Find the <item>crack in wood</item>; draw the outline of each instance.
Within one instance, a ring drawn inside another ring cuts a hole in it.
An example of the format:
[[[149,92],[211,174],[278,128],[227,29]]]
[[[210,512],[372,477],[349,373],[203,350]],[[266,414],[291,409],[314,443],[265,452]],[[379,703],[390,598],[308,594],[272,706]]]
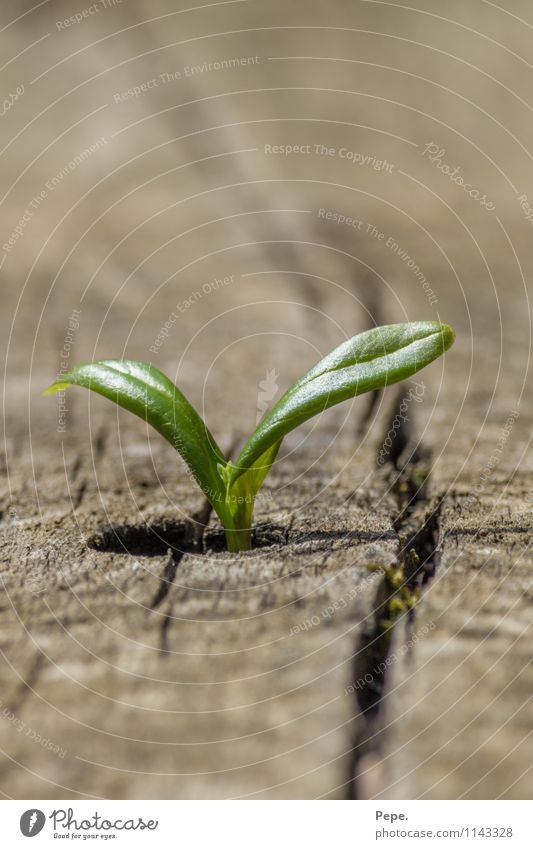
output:
[[[533,531],[533,526],[516,526],[512,527],[504,526],[487,526],[476,528],[452,528],[447,530],[444,535],[445,540],[449,537],[472,536],[479,536],[484,537],[491,534],[494,535],[525,534],[530,535]]]
[[[72,467],[71,474],[71,478],[74,483],[82,467],[83,462],[81,453],[77,453]]]
[[[87,540],[88,547],[98,551],[120,554],[151,557],[165,555],[169,549],[181,551],[187,543],[187,522],[162,521],[157,523],[146,523],[141,525],[111,524],[104,526]]]
[[[165,566],[158,590],[153,599],[150,606],[152,610],[156,610],[168,596],[175,579],[178,567],[187,552],[193,552],[197,554],[205,554],[204,540],[205,534],[213,508],[207,499],[200,510],[193,514],[187,524],[185,546],[181,551],[169,550],[168,554],[169,558]],[[173,618],[170,610],[165,615],[161,624],[159,640],[160,646],[160,654],[164,655],[168,654],[168,634]]]
[[[168,559],[163,572],[158,589],[154,596],[150,605],[151,610],[157,609],[168,595],[171,586],[174,582],[178,566],[183,557],[183,552],[176,552],[170,549],[168,550]]]
[[[8,706],[10,711],[15,714],[19,713],[26,700],[34,688],[41,673],[45,661],[45,657],[39,650],[35,656],[27,675],[16,692],[10,705]]]
[[[382,313],[382,300],[379,288],[379,280],[374,275],[366,274],[362,280],[361,284],[360,297],[366,320],[364,329],[372,329],[385,324]],[[370,391],[362,401],[364,405],[362,413],[356,428],[356,435],[358,439],[362,438],[366,432],[382,396],[382,389]]]
[[[103,457],[105,453],[107,444],[107,429],[102,426],[99,430],[96,437],[94,445],[94,462],[96,466]]]
[[[81,481],[81,482],[77,490],[75,497],[73,501],[73,510],[76,510],[80,507],[86,492],[88,483],[86,479]]]

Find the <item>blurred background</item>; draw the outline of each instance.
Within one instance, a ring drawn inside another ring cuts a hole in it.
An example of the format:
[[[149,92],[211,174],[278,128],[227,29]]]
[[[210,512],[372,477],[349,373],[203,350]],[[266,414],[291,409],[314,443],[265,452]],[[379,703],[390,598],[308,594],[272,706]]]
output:
[[[531,27],[520,19],[521,3],[504,10],[491,3],[451,4],[444,13],[432,2],[412,7],[383,2],[335,2],[325,11],[311,3],[257,3],[250,0],[176,8],[124,0],[79,8],[73,3],[49,2],[4,10],[3,35],[5,40],[2,172],[4,319],[10,340],[8,365],[43,380],[57,369],[58,342],[71,309],[84,307],[75,343],[78,360],[111,352],[142,357],[175,306],[203,282],[235,273],[237,283],[214,292],[202,309],[213,315],[254,301],[259,290],[309,307],[282,310],[279,331],[305,331],[327,299],[327,315],[349,335],[381,299],[384,320],[445,317],[453,311],[465,357],[475,333],[481,368],[498,366],[504,328],[508,350],[530,326],[524,282],[529,270],[527,203],[532,166],[528,46]],[[175,364],[201,323],[184,314],[179,328],[156,356],[162,367]],[[219,360],[211,374],[213,407],[225,402],[225,393],[217,394]],[[201,364],[203,337],[187,355],[188,369]],[[320,322],[321,334],[339,332],[331,322]]]

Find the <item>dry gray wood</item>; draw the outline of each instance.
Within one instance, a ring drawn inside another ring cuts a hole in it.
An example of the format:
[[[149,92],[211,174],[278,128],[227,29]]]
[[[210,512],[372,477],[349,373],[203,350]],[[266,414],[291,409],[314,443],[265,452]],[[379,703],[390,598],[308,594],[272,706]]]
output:
[[[493,375],[490,346],[482,347],[479,372],[475,370],[471,385],[478,392],[478,416],[474,408],[464,410],[456,426],[451,415],[461,399],[461,381],[458,374],[454,389],[448,393],[449,408],[432,427],[436,451],[444,444],[446,434],[453,432],[453,446],[441,453],[433,469],[431,491],[444,497],[440,514],[435,576],[425,590],[411,620],[404,617],[397,627],[391,649],[391,666],[379,723],[378,744],[360,765],[362,794],[374,798],[491,798],[528,799],[531,794],[532,642],[530,608],[532,558],[531,537],[530,460],[527,455],[530,438],[531,400],[522,395],[522,379],[529,357],[526,337],[517,340],[514,368],[508,368],[497,399],[489,401]],[[490,424],[484,423],[481,414],[487,401],[490,407]]]
[[[185,554],[177,566],[175,578],[156,609],[151,609],[168,561],[167,553],[146,557],[90,550],[82,539],[101,526],[105,504],[107,521],[124,525],[175,519],[157,487],[144,488],[135,505],[118,477],[103,471],[96,487],[90,460],[81,446],[78,480],[88,479],[80,502],[73,512],[67,497],[55,499],[63,475],[59,460],[38,479],[41,515],[28,517],[30,504],[12,493],[12,513],[4,523],[2,557],[5,592],[2,614],[2,702],[16,717],[3,720],[4,786],[9,794],[101,796],[200,797],[306,797],[342,795],[348,777],[353,715],[353,701],[344,694],[361,624],[370,614],[379,576],[366,565],[393,561],[397,544],[390,523],[390,504],[374,507],[380,493],[369,486],[364,504],[350,496],[364,471],[348,463],[331,495],[308,506],[288,524],[286,515],[273,526],[283,541],[235,558],[222,553]],[[128,486],[135,491],[147,474],[137,461],[127,465]],[[52,754],[25,733],[30,728],[67,752],[62,758]],[[110,438],[98,462],[102,470],[116,465],[115,443]],[[338,473],[334,463],[326,464],[313,485],[324,484],[326,470]],[[143,432],[141,424],[124,428],[123,439]],[[299,463],[320,448],[315,437]],[[29,470],[21,464],[14,479],[22,483]],[[314,496],[309,481],[297,497]],[[276,503],[276,514],[283,516],[290,504]],[[13,734],[14,722],[25,722],[24,731]]]
[[[375,3],[232,3],[184,12],[191,4],[135,0],[60,32],[55,23],[73,13],[67,1],[41,5],[1,33],[8,63],[2,72],[3,91],[25,84],[24,96],[1,118],[6,147],[0,157],[6,239],[35,195],[84,148],[103,137],[104,145],[49,193],[4,261],[0,342],[6,377],[0,476],[0,793],[17,798],[178,798],[517,797],[531,796],[531,671],[530,589],[531,486],[528,283],[533,273],[530,228],[516,199],[533,179],[528,152],[530,28],[494,5],[479,11],[461,2],[425,2],[420,13]],[[262,546],[240,557],[224,555],[218,525],[211,515],[202,552],[193,548],[189,519],[202,516],[204,504],[169,447],[101,399],[69,392],[66,433],[59,434],[55,402],[38,395],[58,370],[72,309],[81,309],[70,361],[119,356],[149,359],[171,375],[201,410],[224,447],[236,444],[255,424],[259,383],[274,369],[281,390],[342,339],[373,323],[438,317],[455,325],[459,339],[449,356],[423,373],[423,401],[411,405],[412,425],[403,434],[430,468],[429,482],[408,522],[399,521],[398,470],[375,465],[394,410],[394,391],[372,408],[364,399],[323,416],[286,440],[287,458],[273,473],[258,513]],[[395,620],[390,648],[379,636],[399,597],[383,570],[406,559],[401,548],[435,505],[440,504],[436,568],[413,612]],[[116,95],[162,74],[221,59],[258,55],[259,64],[189,77],[117,101]],[[338,155],[274,156],[265,154],[265,144],[343,147],[393,164],[389,171],[351,165]],[[444,161],[496,202],[496,214],[488,212],[421,154],[430,141],[445,149]],[[326,220],[321,209],[361,220],[361,230]],[[122,528],[126,551],[104,531],[109,523]],[[520,412],[500,451],[502,428],[513,409]],[[177,314],[167,338],[151,349],[171,314]],[[384,679],[372,671],[396,653]],[[528,18],[528,3],[517,2],[512,13]],[[353,685],[367,672],[372,684],[360,690]]]

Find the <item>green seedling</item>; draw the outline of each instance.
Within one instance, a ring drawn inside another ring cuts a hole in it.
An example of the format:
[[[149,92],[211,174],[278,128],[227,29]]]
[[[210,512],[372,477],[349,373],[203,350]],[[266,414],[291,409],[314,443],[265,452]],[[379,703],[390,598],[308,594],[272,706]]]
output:
[[[362,333],[345,342],[325,357],[291,387],[264,417],[246,443],[235,463],[226,458],[202,419],[177,387],[163,374],[150,364],[131,360],[107,360],[81,365],[64,374],[43,393],[51,394],[75,385],[93,390],[145,420],[170,442],[183,459],[220,519],[225,530],[228,549],[234,551],[250,550],[254,503],[257,495],[275,460],[283,438],[302,423],[338,403],[366,392],[379,389],[410,377],[446,351],[454,341],[454,332],[449,326],[435,322],[416,322],[379,327]]]

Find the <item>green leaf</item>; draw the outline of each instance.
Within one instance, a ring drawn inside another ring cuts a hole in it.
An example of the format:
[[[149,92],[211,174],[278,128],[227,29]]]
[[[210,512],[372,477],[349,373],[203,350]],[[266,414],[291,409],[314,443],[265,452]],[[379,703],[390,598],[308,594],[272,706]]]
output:
[[[185,397],[164,374],[149,364],[131,360],[107,360],[81,365],[66,373],[42,394],[48,395],[63,390],[72,385],[84,387],[100,394],[149,423],[179,452],[191,471],[196,481],[217,512],[224,511],[226,488],[217,469],[218,464],[226,465],[226,461],[220,449],[203,421]]]
[[[225,468],[219,467],[219,472],[226,485],[226,514],[222,517],[225,527],[229,551],[236,551],[249,550],[251,546],[251,535],[254,509],[256,496],[262,485],[275,459],[281,443],[278,442],[269,447],[266,452],[262,455],[232,484],[234,469],[230,461]]]
[[[453,343],[455,334],[449,326],[435,322],[416,322],[379,327],[362,333],[345,342],[324,358],[290,388],[263,420],[244,446],[232,472],[230,484],[234,486],[237,480],[272,446],[281,442],[285,435],[310,418],[330,407],[347,399],[400,381],[410,377],[446,351]]]
[[[260,489],[270,469],[276,458],[281,443],[281,439],[268,447],[268,449],[258,458],[237,478],[234,477],[234,467],[231,465],[231,473],[229,477],[229,484],[228,491],[231,498],[238,497],[248,493],[252,494],[254,498],[257,493]]]

